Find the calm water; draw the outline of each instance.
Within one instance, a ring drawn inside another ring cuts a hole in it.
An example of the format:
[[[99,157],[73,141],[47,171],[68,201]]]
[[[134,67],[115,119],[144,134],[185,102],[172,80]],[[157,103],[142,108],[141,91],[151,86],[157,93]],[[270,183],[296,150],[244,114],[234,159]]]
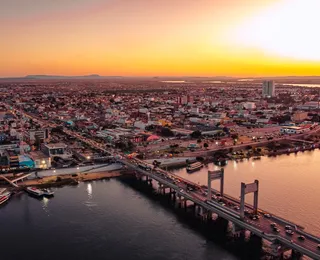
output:
[[[1,249],[0,260],[12,260],[25,259],[40,260],[103,259],[155,260],[170,259],[182,260],[191,259],[216,259],[233,260],[238,259],[212,242],[208,242],[204,237],[177,219],[176,215],[155,201],[150,199],[121,182],[116,180],[82,183],[75,187],[64,187],[55,190],[55,198],[38,200],[25,194],[17,195],[10,200],[8,204],[0,208],[0,220],[1,226],[0,233]]]
[[[307,87],[313,87],[317,88],[320,87],[320,84],[281,84],[284,85],[298,86]]]
[[[259,180],[260,191],[259,192],[259,207],[272,212],[278,215],[302,225],[310,232],[320,236],[320,160],[320,150],[315,151],[274,157],[264,157],[258,161],[254,161],[250,160],[238,163],[230,161],[225,168],[225,193],[236,197],[240,197],[240,186],[241,182],[252,183],[255,179]],[[207,170],[219,169],[211,163],[207,168],[205,167],[200,171],[189,174],[183,169],[174,171],[175,173],[184,177],[197,183],[203,184],[207,184]],[[213,187],[219,189],[219,182],[217,181],[212,183]],[[252,199],[248,195],[247,202],[252,203]]]

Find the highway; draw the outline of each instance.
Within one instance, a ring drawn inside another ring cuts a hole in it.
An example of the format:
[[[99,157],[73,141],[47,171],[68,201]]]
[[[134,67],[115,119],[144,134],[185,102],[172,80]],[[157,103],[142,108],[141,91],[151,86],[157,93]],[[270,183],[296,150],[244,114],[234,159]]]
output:
[[[152,165],[140,160],[134,158],[130,159],[125,157],[117,151],[112,149],[106,150],[103,144],[96,142],[67,129],[63,128],[65,134],[72,136],[94,148],[98,149],[106,153],[111,153],[120,162],[129,168],[149,177],[175,190],[176,193],[208,210],[209,210],[247,230],[271,242],[279,242],[286,247],[294,249],[301,253],[314,259],[320,259],[320,238],[314,236],[305,232],[299,227],[290,222],[273,215],[267,217],[263,214],[259,213],[259,219],[254,220],[250,217],[251,207],[246,204],[246,208],[247,213],[244,219],[240,219],[239,209],[240,201],[227,195],[221,198],[212,199],[209,206],[207,201],[205,189],[198,185],[182,178],[169,172],[156,168]],[[57,127],[58,125],[53,123],[49,123],[28,114],[20,110],[15,110],[27,117],[31,118],[41,125],[47,125],[51,127]],[[285,231],[285,225],[290,225],[295,234],[289,236]],[[271,226],[272,222],[276,224],[280,232],[274,232]],[[299,234],[303,234],[305,238],[304,240],[299,239]],[[140,168],[139,166],[143,165],[149,168],[150,170]],[[218,193],[213,190],[213,195]],[[188,186],[192,188],[192,190],[188,190]],[[219,204],[224,202],[224,205]]]

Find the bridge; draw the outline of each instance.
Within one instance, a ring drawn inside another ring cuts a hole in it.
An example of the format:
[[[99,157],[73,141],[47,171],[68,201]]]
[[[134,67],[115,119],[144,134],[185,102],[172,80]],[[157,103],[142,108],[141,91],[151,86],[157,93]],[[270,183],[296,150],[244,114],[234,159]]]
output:
[[[212,218],[212,213],[217,214],[221,218],[234,224],[238,232],[249,231],[253,234],[272,243],[273,253],[279,255],[285,251],[291,249],[294,255],[305,255],[314,259],[320,259],[320,249],[318,246],[320,243],[320,238],[306,232],[299,226],[289,221],[266,212],[258,208],[258,196],[259,186],[258,181],[248,184],[242,183],[241,188],[241,199],[240,201],[223,193],[223,171],[218,171],[208,172],[208,188],[195,184],[169,172],[157,168],[138,159],[119,159],[118,161],[130,169],[141,175],[148,177],[150,179],[157,181],[162,189],[170,189],[170,193],[174,192],[179,197],[184,199],[184,201],[191,201],[197,206],[201,208],[201,211],[206,213],[208,218]],[[220,192],[210,188],[210,182],[217,179],[221,179]],[[254,193],[254,205],[252,206],[245,203],[245,195],[252,192]],[[286,226],[290,226],[293,234],[286,232]],[[271,225],[275,225],[278,229],[276,232]]]
[[[155,167],[143,161],[133,158],[132,159],[126,158],[115,150],[111,149],[106,150],[103,144],[94,141],[67,129],[63,129],[65,134],[72,136],[96,149],[100,150],[106,153],[112,153],[115,158],[121,163],[139,175],[158,182],[160,187],[165,194],[167,188],[172,194],[182,200],[194,203],[203,216],[212,219],[212,213],[218,214],[219,218],[227,222],[232,222],[234,226],[235,234],[243,232],[247,230],[261,239],[264,239],[272,243],[273,254],[278,257],[286,250],[291,249],[297,260],[303,255],[320,260],[320,238],[317,237],[304,231],[302,227],[258,208],[259,181],[247,184],[241,183],[241,199],[239,200],[225,194],[223,189],[224,175],[223,171],[208,172],[208,186],[204,187],[189,181],[171,173]],[[16,110],[39,123],[48,125],[55,128],[57,124],[45,122],[40,119],[27,114],[20,110]],[[254,205],[252,206],[245,203],[245,195],[249,193],[254,193]],[[211,188],[211,181],[220,180],[221,183],[219,192]],[[290,235],[286,230],[289,225],[292,232]],[[320,130],[318,128],[309,132],[309,134]],[[277,230],[270,226],[274,224]]]

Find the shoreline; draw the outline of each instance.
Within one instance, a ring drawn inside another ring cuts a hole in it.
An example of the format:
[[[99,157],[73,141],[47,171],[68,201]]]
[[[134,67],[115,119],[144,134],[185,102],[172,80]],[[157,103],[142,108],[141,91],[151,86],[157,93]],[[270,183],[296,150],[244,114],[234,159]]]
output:
[[[18,183],[19,187],[15,188],[9,185],[3,185],[3,188],[9,189],[13,191],[17,190],[21,190],[27,187],[32,186],[44,188],[57,187],[61,187],[67,185],[75,185],[80,182],[84,182],[96,180],[100,180],[120,177],[124,174],[118,170],[113,171],[98,172],[86,173],[79,173],[59,175],[49,176],[38,178],[26,180]]]
[[[233,161],[239,163],[243,162],[245,160],[259,160],[264,157],[275,157],[293,154],[295,154],[307,152],[313,152],[319,150],[320,150],[320,145],[318,144],[313,148],[295,149],[291,149],[289,152],[288,149],[280,149],[276,151],[268,151],[270,152],[265,151],[259,154],[253,154],[239,157],[235,156],[229,156],[225,158],[228,161]],[[174,170],[181,169],[187,166],[187,162],[172,162],[164,165],[160,165],[159,168],[166,170],[167,168],[170,172],[170,170]],[[216,164],[214,160],[214,157],[210,157],[210,159],[206,157],[203,161],[199,161],[201,162],[205,165],[212,163],[218,166],[223,167],[223,165]]]

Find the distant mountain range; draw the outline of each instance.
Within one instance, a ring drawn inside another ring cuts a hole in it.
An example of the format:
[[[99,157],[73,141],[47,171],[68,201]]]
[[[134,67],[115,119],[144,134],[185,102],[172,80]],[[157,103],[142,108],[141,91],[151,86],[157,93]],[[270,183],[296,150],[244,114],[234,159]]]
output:
[[[120,76],[106,76],[108,77],[101,76],[97,74],[93,74],[89,75],[74,76],[70,76],[52,75],[28,75],[22,78],[31,79],[73,79],[90,78],[123,78]]]
[[[77,79],[81,80],[86,79],[123,79],[138,80],[140,79],[154,81],[184,80],[189,82],[192,81],[211,81],[234,82],[238,80],[244,80],[246,79],[252,82],[260,82],[264,80],[274,80],[279,83],[307,83],[320,84],[320,76],[291,76],[269,77],[236,77],[220,76],[208,77],[186,76],[155,76],[151,77],[143,76],[138,77],[116,76],[101,76],[97,74],[92,74],[90,75],[71,76],[53,75],[28,75],[24,77],[14,77],[0,78],[0,82],[2,80],[8,81],[13,80],[68,80]]]
[[[100,79],[109,78],[123,78],[120,76],[101,76],[97,74],[93,74],[89,75],[71,76],[53,75],[28,75],[24,77],[14,77],[0,78],[0,80],[3,79],[7,80],[14,79],[19,79],[23,80],[24,79],[31,79],[35,80],[40,79],[78,79],[97,79],[102,78]]]

